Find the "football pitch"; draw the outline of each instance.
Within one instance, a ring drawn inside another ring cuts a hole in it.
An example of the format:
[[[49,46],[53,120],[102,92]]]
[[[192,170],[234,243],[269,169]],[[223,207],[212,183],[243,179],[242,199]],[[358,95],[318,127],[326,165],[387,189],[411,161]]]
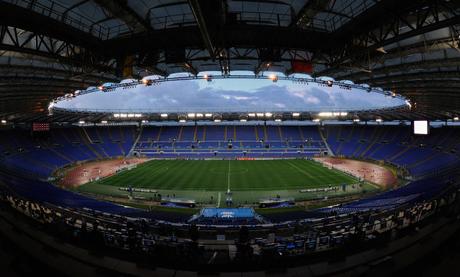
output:
[[[151,160],[132,169],[123,171],[117,174],[79,187],[79,191],[97,194],[118,195],[125,192],[120,192],[117,188],[124,187],[140,188],[156,190],[164,196],[174,195],[178,197],[193,199],[199,202],[214,202],[218,204],[228,190],[232,191],[236,203],[253,203],[263,198],[278,196],[285,197],[292,197],[298,200],[319,197],[328,193],[299,193],[300,190],[354,184],[358,183],[357,179],[337,170],[327,168],[315,161],[302,159],[291,159],[287,160]],[[340,191],[330,193],[347,194],[340,189]],[[148,197],[144,192],[137,195]]]

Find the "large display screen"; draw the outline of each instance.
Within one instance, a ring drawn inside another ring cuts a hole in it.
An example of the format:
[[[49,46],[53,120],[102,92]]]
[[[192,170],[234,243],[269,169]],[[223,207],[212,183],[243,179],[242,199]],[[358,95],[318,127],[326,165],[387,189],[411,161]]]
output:
[[[49,131],[50,129],[50,124],[48,123],[42,123],[34,122],[32,125],[32,131],[35,132],[42,132]]]
[[[429,133],[429,122],[425,120],[418,120],[420,121],[415,121],[413,122],[413,126],[414,134],[419,135],[428,135]]]

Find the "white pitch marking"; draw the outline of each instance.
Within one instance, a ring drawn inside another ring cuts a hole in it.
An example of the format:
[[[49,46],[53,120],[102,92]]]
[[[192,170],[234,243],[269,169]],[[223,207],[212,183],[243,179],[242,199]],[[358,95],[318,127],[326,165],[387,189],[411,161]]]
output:
[[[228,167],[227,182],[228,186],[227,187],[227,191],[230,191],[230,174],[231,168],[230,166],[231,164],[229,159]]]

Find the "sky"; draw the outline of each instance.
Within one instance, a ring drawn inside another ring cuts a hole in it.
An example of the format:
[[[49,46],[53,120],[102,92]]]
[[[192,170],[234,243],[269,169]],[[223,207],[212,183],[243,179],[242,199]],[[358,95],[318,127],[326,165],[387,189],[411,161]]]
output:
[[[247,79],[226,78],[224,79],[214,79],[210,82],[200,79],[162,82],[157,85],[147,86],[139,85],[134,88],[126,89],[119,88],[110,92],[99,91],[79,96],[71,99],[58,102],[55,107],[77,110],[106,111],[159,112],[306,112],[346,111],[387,108],[405,104],[405,100],[385,96],[376,92],[369,92],[359,89],[346,90],[334,85],[333,87],[322,86],[315,83],[301,84],[288,80],[279,80],[275,82],[265,79],[257,79],[253,78]]]

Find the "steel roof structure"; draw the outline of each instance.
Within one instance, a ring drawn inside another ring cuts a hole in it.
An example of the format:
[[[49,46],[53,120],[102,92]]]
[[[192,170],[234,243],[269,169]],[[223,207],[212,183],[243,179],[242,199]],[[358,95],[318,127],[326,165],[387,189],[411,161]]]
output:
[[[452,118],[460,115],[460,29],[460,0],[417,0],[413,1],[381,0],[181,0],[0,0],[0,118],[32,119],[46,117],[48,103],[54,98],[76,90],[108,82],[117,82],[128,77],[139,79],[146,75],[158,74],[165,76],[176,72],[187,71],[193,73],[218,70],[225,74],[237,70],[250,70],[257,74],[263,71],[280,71],[288,74],[301,71],[316,76],[330,76],[338,80],[349,80],[397,92],[411,99],[415,109],[400,118]]]

